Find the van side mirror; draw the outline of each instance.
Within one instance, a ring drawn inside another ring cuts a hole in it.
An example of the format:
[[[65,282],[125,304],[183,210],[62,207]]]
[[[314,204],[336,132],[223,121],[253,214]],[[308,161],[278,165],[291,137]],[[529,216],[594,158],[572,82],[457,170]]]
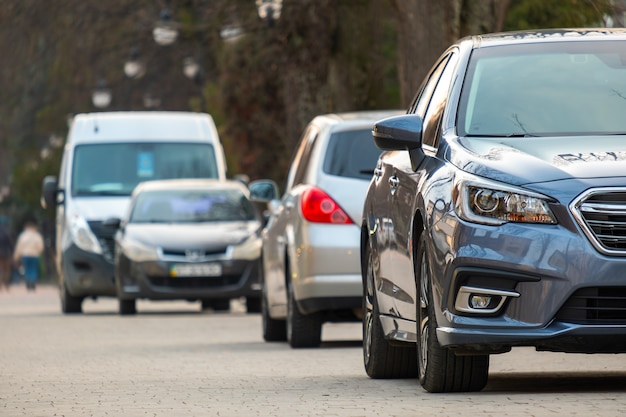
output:
[[[58,188],[57,177],[52,175],[44,177],[42,184],[42,188],[41,205],[44,209],[56,207],[57,203]]]
[[[272,180],[255,180],[257,181],[252,181],[249,185],[250,196],[251,200],[255,201],[268,202],[277,199],[279,193],[277,184]]]

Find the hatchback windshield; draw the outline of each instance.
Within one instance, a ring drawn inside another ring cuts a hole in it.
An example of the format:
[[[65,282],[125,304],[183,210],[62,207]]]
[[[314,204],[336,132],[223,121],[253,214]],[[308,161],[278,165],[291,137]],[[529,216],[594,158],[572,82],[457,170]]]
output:
[[[77,196],[102,195],[130,195],[137,184],[142,181],[161,179],[188,178],[218,178],[218,173],[213,145],[201,143],[114,143],[108,144],[81,145],[75,147],[74,164],[72,174],[72,195]]]
[[[528,44],[487,47],[474,51],[469,64],[467,77],[463,89],[458,115],[458,134],[462,136],[540,136],[606,134],[626,134],[626,52],[622,42],[606,41],[600,42],[573,41],[569,42]]]
[[[220,221],[247,221],[256,219],[253,206],[243,193],[235,190],[169,190],[165,191],[148,191],[138,194],[130,218],[130,223],[153,222],[197,222]]]

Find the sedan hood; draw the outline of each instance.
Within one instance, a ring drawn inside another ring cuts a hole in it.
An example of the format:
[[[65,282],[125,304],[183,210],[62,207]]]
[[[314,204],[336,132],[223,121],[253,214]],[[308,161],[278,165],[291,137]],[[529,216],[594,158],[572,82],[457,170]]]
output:
[[[612,136],[540,137],[514,138],[488,138],[468,137],[456,138],[448,142],[450,144],[449,161],[460,169],[473,174],[514,185],[521,185],[575,178],[594,178],[618,176],[624,176],[626,172],[626,136]]]
[[[239,243],[260,229],[261,224],[257,221],[249,222],[179,223],[162,224],[148,223],[128,224],[125,229],[124,237],[129,237],[155,247],[179,248],[210,247],[222,247]]]

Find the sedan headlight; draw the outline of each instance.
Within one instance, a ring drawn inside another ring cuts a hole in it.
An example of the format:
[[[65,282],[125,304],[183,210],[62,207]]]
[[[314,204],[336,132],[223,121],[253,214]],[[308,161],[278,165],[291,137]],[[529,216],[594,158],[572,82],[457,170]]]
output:
[[[454,197],[455,209],[460,218],[472,222],[493,225],[498,225],[511,222],[546,224],[557,224],[556,220],[548,205],[546,196],[517,188],[478,178],[462,178],[457,180],[454,191]]]
[[[102,254],[102,248],[96,237],[91,230],[85,218],[78,213],[74,213],[71,217],[69,227],[70,237],[77,247],[85,251],[98,254]]]
[[[156,248],[145,244],[141,242],[134,239],[125,238],[121,243],[121,249],[123,254],[129,259],[134,262],[140,262],[153,261],[158,260],[158,253]]]

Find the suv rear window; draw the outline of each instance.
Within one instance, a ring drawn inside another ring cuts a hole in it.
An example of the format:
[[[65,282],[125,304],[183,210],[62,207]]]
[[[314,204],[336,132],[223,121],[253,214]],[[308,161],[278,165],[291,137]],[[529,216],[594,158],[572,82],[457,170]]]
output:
[[[329,139],[323,170],[326,174],[338,176],[368,180],[372,178],[373,172],[380,154],[382,151],[375,146],[372,136],[371,129],[357,130],[345,131],[333,133]]]

